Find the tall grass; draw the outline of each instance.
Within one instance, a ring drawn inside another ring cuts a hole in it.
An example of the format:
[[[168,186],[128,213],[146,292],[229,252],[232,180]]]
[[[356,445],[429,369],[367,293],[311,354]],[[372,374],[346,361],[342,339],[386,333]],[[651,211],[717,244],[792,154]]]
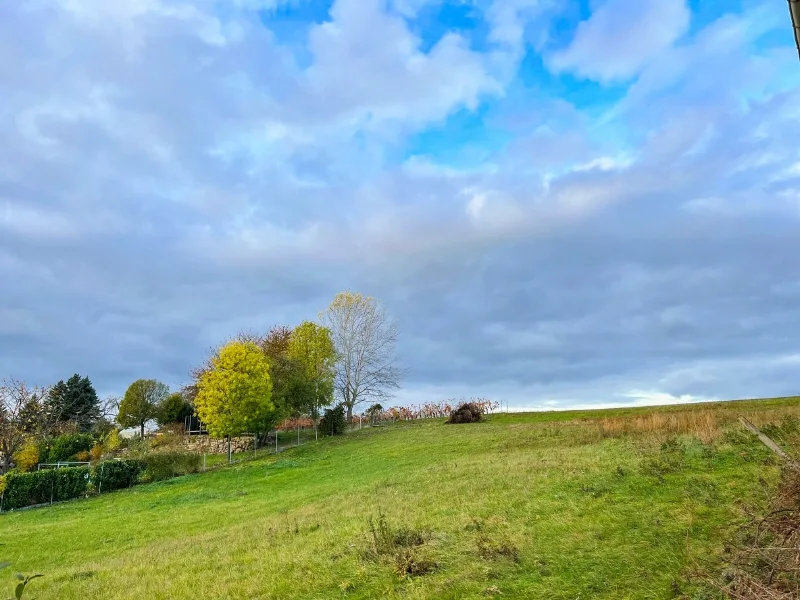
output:
[[[785,418],[800,418],[800,403],[799,405],[767,409],[751,409],[736,411],[725,408],[690,409],[678,411],[649,412],[632,416],[604,417],[597,419],[583,419],[579,422],[589,427],[594,426],[598,431],[600,438],[617,437],[634,434],[647,434],[662,438],[677,435],[694,435],[704,442],[709,443],[719,439],[727,428],[736,422],[741,415],[757,426],[773,423]]]

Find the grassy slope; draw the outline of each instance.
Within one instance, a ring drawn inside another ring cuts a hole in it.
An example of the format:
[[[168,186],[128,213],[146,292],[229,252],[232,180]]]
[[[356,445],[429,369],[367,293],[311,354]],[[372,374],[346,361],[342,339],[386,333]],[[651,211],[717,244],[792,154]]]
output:
[[[686,590],[685,575],[701,566],[720,549],[725,533],[739,514],[738,501],[757,502],[765,498],[758,477],[774,482],[777,472],[769,453],[755,443],[741,446],[719,441],[712,449],[686,437],[681,452],[665,455],[657,441],[643,438],[599,439],[588,426],[563,420],[616,414],[620,411],[597,413],[497,414],[481,425],[446,426],[437,420],[356,432],[222,470],[61,505],[0,516],[0,558],[13,561],[17,570],[47,574],[30,587],[36,597],[66,600],[88,598],[483,598],[495,588],[506,598],[671,598],[674,594],[673,581]],[[407,579],[398,578],[391,563],[366,559],[368,518],[380,509],[392,524],[431,530],[432,538],[420,551],[440,564],[435,574]],[[519,548],[519,563],[502,556],[480,557],[475,519],[493,543]],[[648,465],[679,460],[683,465],[659,479]],[[777,400],[766,406],[784,407],[796,400]],[[9,583],[0,578],[0,592]]]

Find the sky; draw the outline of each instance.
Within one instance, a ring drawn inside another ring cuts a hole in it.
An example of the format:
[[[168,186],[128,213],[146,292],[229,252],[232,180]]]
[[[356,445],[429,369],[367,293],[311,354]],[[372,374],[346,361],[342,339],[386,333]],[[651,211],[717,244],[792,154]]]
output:
[[[402,328],[397,355],[406,372],[397,404],[475,396],[501,400],[513,410],[646,404],[798,394],[800,388],[800,69],[786,3],[772,0],[193,0],[31,0],[0,3],[0,373],[43,386],[79,373],[90,377],[101,395],[120,394],[137,378],[156,378],[177,389],[212,347],[239,331],[314,319],[341,289],[359,291],[378,298]]]

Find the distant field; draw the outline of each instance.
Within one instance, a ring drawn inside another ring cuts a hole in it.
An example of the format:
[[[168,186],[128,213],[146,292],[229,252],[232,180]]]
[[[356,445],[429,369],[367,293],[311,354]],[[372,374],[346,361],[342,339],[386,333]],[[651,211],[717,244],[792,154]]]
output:
[[[495,414],[486,423],[451,426],[440,420],[404,422],[387,427],[362,430],[218,470],[52,507],[0,515],[0,559],[13,561],[16,570],[46,574],[30,586],[31,595],[43,599],[129,599],[490,598],[617,599],[708,598],[704,579],[716,576],[725,539],[743,516],[743,507],[761,508],[779,473],[772,454],[734,423],[741,413],[760,425],[800,415],[798,398],[600,411]],[[10,590],[10,579],[0,573],[0,596]]]

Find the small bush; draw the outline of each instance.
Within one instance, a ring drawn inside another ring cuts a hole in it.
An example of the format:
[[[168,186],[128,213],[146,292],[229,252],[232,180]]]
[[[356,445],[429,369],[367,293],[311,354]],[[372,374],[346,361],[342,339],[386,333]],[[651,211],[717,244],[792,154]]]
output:
[[[84,434],[76,433],[62,435],[52,440],[47,451],[47,461],[53,463],[63,461],[71,461],[76,460],[77,455],[82,452],[89,452],[94,444],[91,434]]]
[[[341,435],[345,433],[347,424],[346,420],[344,407],[340,404],[333,408],[326,409],[321,419],[317,430],[324,435]]]
[[[104,447],[102,443],[98,442],[92,448],[89,453],[89,459],[93,462],[99,461],[102,457],[105,451]]]
[[[478,422],[483,420],[483,411],[482,407],[475,403],[463,403],[455,410],[451,414],[448,420],[449,424],[471,423]]]
[[[16,468],[23,472],[28,472],[33,470],[39,462],[39,448],[37,444],[29,442],[23,446],[20,450],[13,455],[13,461],[16,466]]]

